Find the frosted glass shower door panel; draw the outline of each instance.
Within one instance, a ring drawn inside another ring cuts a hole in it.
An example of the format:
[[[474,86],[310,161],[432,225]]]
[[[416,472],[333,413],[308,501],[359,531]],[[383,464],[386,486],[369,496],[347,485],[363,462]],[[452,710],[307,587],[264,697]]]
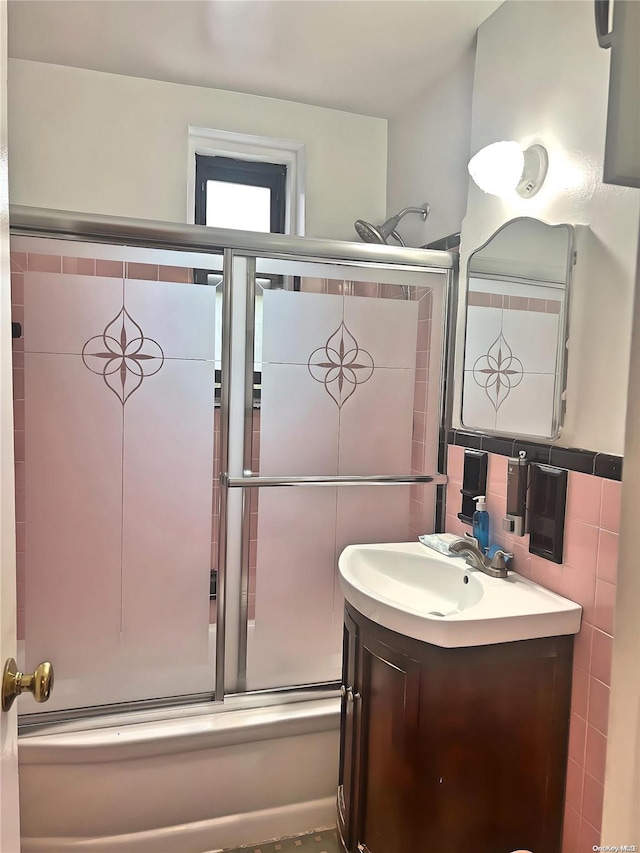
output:
[[[340,488],[337,499],[336,534],[336,559],[346,546],[353,543],[400,542],[409,540],[409,496],[410,486],[402,486],[365,486]]]
[[[334,624],[333,609],[335,571],[335,526],[337,489],[330,487],[261,488],[259,502],[255,619],[248,624],[247,690],[337,680],[340,674],[341,632]]]
[[[415,376],[415,369],[390,369],[377,366],[371,380],[359,387],[340,414],[339,439],[339,474],[409,474],[411,465],[413,407]]]
[[[342,324],[343,298],[337,295],[265,290],[262,299],[262,383],[260,417],[260,472],[263,476],[312,475],[336,475],[338,467],[339,410],[334,400],[315,379],[310,361],[314,352],[321,360],[326,358],[321,349]]]
[[[345,296],[343,310],[343,329],[356,343],[352,344],[368,354],[371,360],[371,375],[364,382],[356,382],[351,395],[340,409],[339,449],[339,474],[404,474],[410,472],[415,380],[416,350],[418,318],[418,304],[411,300]],[[355,362],[362,362],[366,359],[358,353]]]
[[[186,284],[191,271],[174,266],[158,266],[154,251],[122,249],[129,270],[177,278],[169,281],[124,279],[125,263],[113,260],[114,247],[91,247],[98,259],[70,262],[64,251],[80,251],[76,245],[61,244],[58,270],[69,268],[71,273],[24,271],[25,457],[25,664],[28,671],[44,658],[53,661],[57,685],[47,705],[24,705],[25,714],[212,691],[215,683],[209,621],[214,447],[214,375],[216,288]],[[110,270],[105,278],[94,274],[98,267]],[[49,253],[60,244],[47,240]]]
[[[376,282],[301,277],[295,290],[265,288],[259,295],[262,310],[261,351],[256,346],[255,367],[262,370],[259,421],[259,455],[253,447],[261,476],[366,475],[411,474],[418,335],[419,305],[411,289],[397,284],[380,285]],[[406,541],[409,530],[409,488],[342,486],[260,489],[254,512],[257,516],[249,563],[247,690],[332,681],[340,678],[343,604],[338,585],[337,556],[348,541]],[[349,270],[350,276],[364,277],[364,271]]]
[[[119,658],[121,514],[122,479],[121,472],[122,444],[121,414],[75,354],[25,352],[25,464],[26,524],[25,607],[26,671],[32,671],[41,660],[55,661],[56,689],[48,704],[56,703],[60,707],[84,704],[84,697],[78,694],[76,681],[98,668],[112,670],[112,661]]]
[[[36,272],[24,273],[25,454],[25,669],[30,672],[42,660],[55,661],[56,689],[46,706],[29,707],[29,711],[85,704],[76,680],[98,669],[110,670],[119,653],[122,416],[120,407],[114,407],[101,382],[86,368],[80,355],[85,342],[95,334],[95,316],[112,319],[122,307],[122,281],[98,278],[90,299],[83,280]]]
[[[131,662],[146,673],[148,695],[161,695],[170,686],[175,693],[196,692],[211,682],[212,672],[209,665],[209,597],[211,546],[211,492],[213,476],[214,436],[214,288],[127,280],[124,285],[127,309],[162,342],[164,360],[158,372],[144,381],[124,407],[124,452],[122,584],[123,595],[122,638]]]
[[[414,538],[410,534],[410,486],[383,487],[379,486],[341,487],[338,493],[337,505],[335,565],[337,566],[339,556],[347,545],[356,543],[361,544],[410,541]],[[338,574],[336,570],[334,589],[334,599],[333,608],[335,624],[341,629],[343,619],[344,599],[340,588]]]
[[[266,290],[262,298],[262,387],[260,421],[260,473],[265,476],[303,475],[409,473],[410,466],[418,313],[418,303],[410,301],[275,290]]]
[[[265,476],[337,475],[338,463],[339,412],[329,398],[320,394],[310,381],[309,372],[305,365],[263,363],[261,383],[261,406],[259,412],[260,474]]]

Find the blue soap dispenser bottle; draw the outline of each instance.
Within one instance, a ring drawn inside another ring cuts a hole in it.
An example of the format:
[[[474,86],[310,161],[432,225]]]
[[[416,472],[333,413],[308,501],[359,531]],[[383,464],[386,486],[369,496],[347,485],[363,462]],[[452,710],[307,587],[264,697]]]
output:
[[[486,496],[479,496],[473,499],[477,502],[477,510],[473,513],[472,522],[473,536],[478,542],[481,549],[486,553],[489,546],[489,515],[486,509]]]

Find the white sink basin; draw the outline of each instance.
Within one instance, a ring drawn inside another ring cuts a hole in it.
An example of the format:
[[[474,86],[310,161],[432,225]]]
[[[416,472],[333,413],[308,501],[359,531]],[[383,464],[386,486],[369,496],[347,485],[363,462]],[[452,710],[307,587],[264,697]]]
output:
[[[468,566],[463,558],[450,558],[416,543],[349,545],[342,553],[338,562],[341,588],[346,600],[358,611],[373,621],[398,633],[443,647],[474,646],[551,636],[574,634],[579,631],[582,607],[513,572],[505,579],[493,578]]]

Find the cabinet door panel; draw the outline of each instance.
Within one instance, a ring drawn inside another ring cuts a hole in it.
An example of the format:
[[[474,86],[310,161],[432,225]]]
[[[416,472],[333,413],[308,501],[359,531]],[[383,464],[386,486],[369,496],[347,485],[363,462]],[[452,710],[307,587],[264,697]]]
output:
[[[417,661],[368,637],[363,644],[362,697],[362,739],[364,751],[363,759],[360,763],[360,814],[358,824],[358,845],[371,853],[414,853],[411,824],[421,812],[416,799],[415,765],[412,759],[419,747],[419,732],[418,723],[420,666]]]
[[[343,839],[349,849],[353,848],[355,840],[355,828],[357,820],[357,805],[358,801],[357,786],[358,779],[356,769],[359,763],[360,745],[360,700],[355,697],[359,695],[360,688],[358,652],[358,626],[345,610],[344,621],[343,648],[343,672],[342,681],[343,691],[341,707],[341,726],[338,799],[338,826]]]
[[[446,837],[451,851],[473,850],[478,853],[524,849],[544,853],[557,853],[561,834],[562,792],[566,762],[566,718],[568,714],[571,670],[570,659],[559,659],[550,649],[548,656],[529,657],[526,644],[451,650],[424,675],[420,712],[420,730],[429,732],[429,741],[415,759],[424,769],[419,782],[423,805],[423,824],[414,839],[418,849],[436,849],[440,838]]]

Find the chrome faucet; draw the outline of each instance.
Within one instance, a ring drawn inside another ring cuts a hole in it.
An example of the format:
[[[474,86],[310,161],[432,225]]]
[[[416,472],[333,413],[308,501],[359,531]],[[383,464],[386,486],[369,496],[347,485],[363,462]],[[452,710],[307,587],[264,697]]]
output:
[[[450,545],[449,549],[451,552],[466,556],[466,561],[468,565],[479,570],[492,577],[506,579],[508,575],[506,561],[513,558],[513,554],[499,549],[489,561],[481,549],[477,539],[469,534],[465,534],[465,538],[457,540]]]

